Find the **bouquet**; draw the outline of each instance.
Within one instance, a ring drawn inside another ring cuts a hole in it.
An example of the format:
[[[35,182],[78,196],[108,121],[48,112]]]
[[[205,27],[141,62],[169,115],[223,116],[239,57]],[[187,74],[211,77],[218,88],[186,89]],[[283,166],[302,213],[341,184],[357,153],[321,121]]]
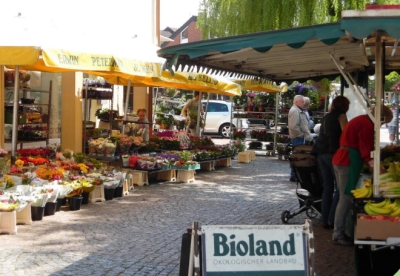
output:
[[[58,185],[58,198],[65,198],[73,189],[71,185]]]
[[[114,143],[110,142],[107,139],[104,145],[104,151],[105,155],[110,156],[114,155],[115,154],[116,146]]]
[[[122,135],[119,139],[118,142],[119,152],[123,153],[127,153],[132,145],[133,143],[133,139],[130,137],[126,135]]]

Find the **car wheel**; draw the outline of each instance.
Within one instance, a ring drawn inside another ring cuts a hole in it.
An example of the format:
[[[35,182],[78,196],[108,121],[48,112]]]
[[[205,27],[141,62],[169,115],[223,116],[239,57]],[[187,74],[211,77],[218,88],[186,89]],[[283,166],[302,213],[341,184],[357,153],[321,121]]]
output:
[[[219,133],[222,137],[226,138],[230,138],[231,131],[230,124],[224,124],[222,125],[221,125],[219,129]],[[232,124],[233,128],[234,130],[235,128],[234,124],[233,126]]]

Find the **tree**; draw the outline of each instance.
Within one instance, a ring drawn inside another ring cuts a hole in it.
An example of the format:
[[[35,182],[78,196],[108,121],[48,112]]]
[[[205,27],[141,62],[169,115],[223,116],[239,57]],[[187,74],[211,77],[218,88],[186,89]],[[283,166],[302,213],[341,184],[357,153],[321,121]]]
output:
[[[340,20],[342,10],[361,10],[365,9],[365,5],[370,3],[370,0],[255,0],[201,0],[200,6],[203,12],[199,13],[197,24],[202,30],[203,39],[222,37],[251,33],[263,31],[274,30],[332,22],[336,22]],[[398,0],[375,0],[375,4],[398,4]]]

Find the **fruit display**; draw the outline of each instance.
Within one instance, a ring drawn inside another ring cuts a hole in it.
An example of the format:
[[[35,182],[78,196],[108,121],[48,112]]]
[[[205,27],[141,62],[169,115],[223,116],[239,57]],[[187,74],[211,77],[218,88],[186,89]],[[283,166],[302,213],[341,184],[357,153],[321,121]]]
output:
[[[400,162],[390,162],[391,158],[386,158],[385,161],[381,163],[381,165],[382,169],[386,169],[384,173],[379,176],[379,192],[382,197],[400,197]]]
[[[366,203],[364,207],[364,211],[369,215],[373,216],[374,215],[384,215],[392,217],[399,217],[400,215],[400,199],[396,199],[393,203],[389,198],[387,198],[381,202],[377,203],[374,203],[370,201]]]
[[[358,215],[358,218],[359,220],[374,221],[374,220],[379,221],[385,220],[395,222],[400,222],[400,217],[394,217],[383,215]]]
[[[373,194],[373,190],[372,179],[364,179],[363,182],[363,187],[357,189],[351,190],[351,192],[355,198],[370,198]]]

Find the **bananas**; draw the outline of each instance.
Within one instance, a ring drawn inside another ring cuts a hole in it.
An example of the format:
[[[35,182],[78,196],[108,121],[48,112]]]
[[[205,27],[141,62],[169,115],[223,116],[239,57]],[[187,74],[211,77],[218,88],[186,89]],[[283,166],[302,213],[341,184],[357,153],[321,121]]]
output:
[[[397,199],[392,203],[390,199],[386,198],[385,200],[379,203],[373,203],[369,201],[364,207],[364,211],[369,215],[388,215],[393,217],[398,216],[400,216],[400,199]]]
[[[373,189],[372,180],[370,179],[364,179],[364,185],[362,188],[356,189],[351,191],[354,197],[357,198],[370,198],[373,194]]]

